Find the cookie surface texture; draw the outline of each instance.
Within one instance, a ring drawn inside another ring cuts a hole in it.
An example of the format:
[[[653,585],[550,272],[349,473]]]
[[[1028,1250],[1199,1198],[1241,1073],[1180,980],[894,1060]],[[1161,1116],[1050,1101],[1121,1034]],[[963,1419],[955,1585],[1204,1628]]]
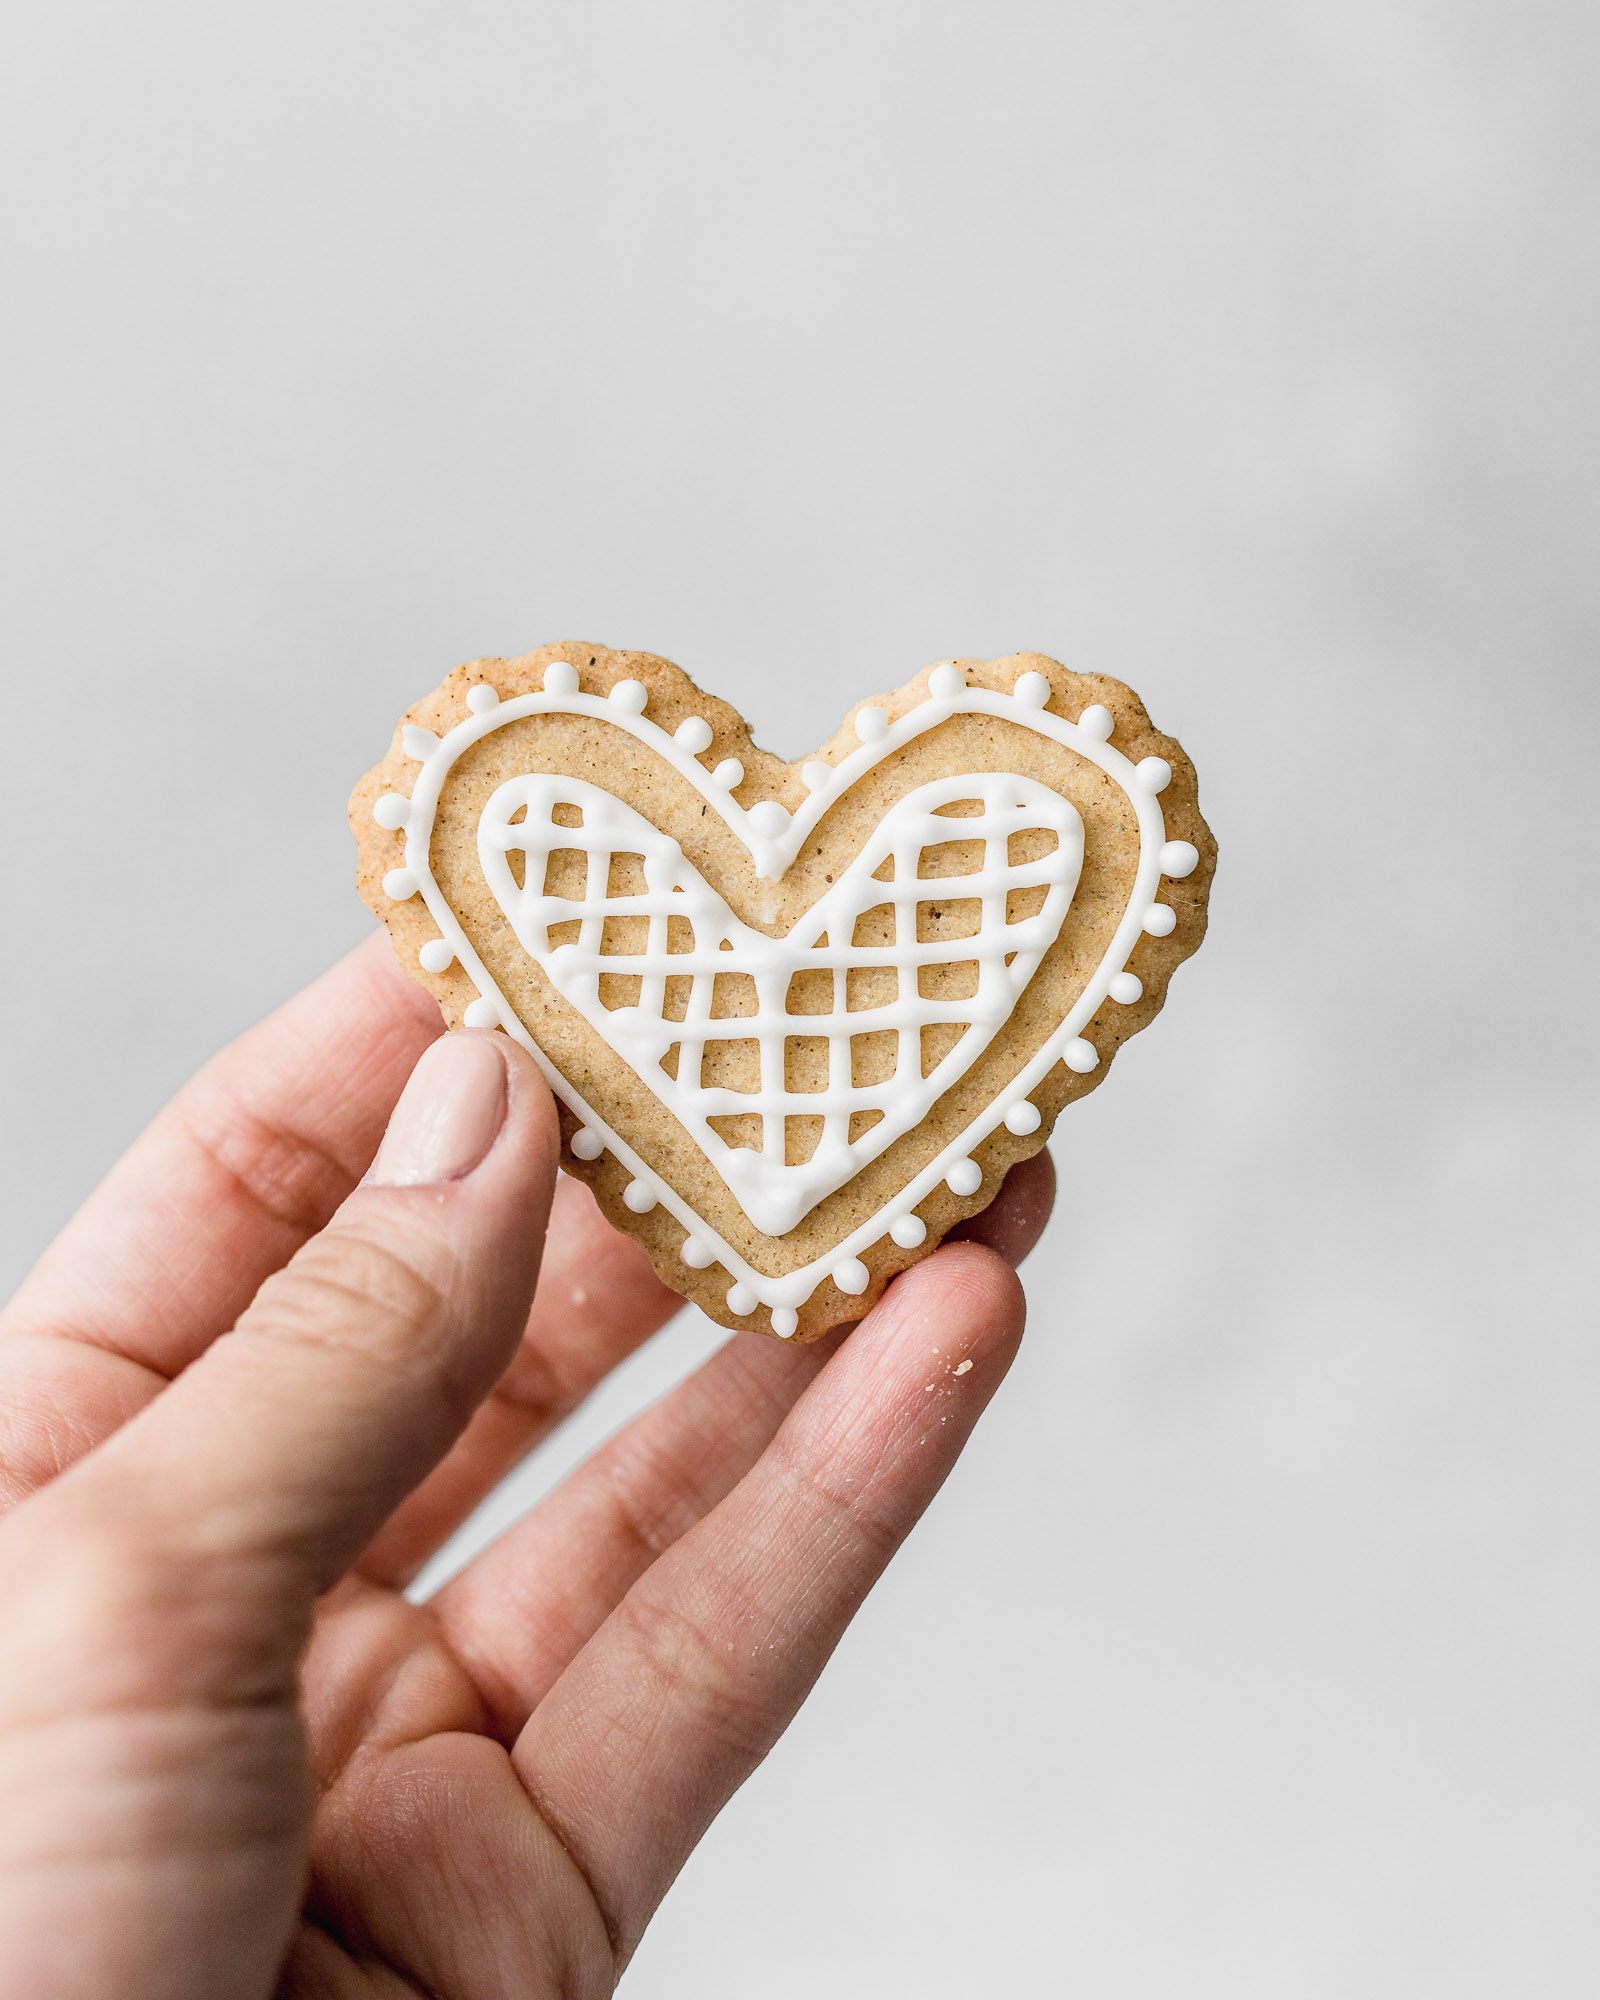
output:
[[[359,783],[351,800],[362,896],[387,926],[404,971],[436,996],[449,1024],[500,1027],[534,1053],[560,1101],[564,1168],[589,1183],[610,1220],[641,1240],[665,1281],[723,1324],[804,1340],[867,1312],[888,1280],[992,1200],[1009,1168],[1041,1148],[1063,1106],[1099,1083],[1118,1047],[1159,1011],[1171,972],[1201,941],[1216,848],[1197,807],[1193,767],[1121,682],[1077,674],[1038,654],[944,663],[855,708],[831,743],[795,765],[754,747],[741,717],[662,658],[564,642],[519,659],[472,662],[405,714],[389,755]]]

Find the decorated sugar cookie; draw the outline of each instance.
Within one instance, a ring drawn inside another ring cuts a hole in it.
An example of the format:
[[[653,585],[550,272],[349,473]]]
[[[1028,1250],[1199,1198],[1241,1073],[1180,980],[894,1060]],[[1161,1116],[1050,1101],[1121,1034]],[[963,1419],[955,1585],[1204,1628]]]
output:
[[[390,753],[354,791],[362,895],[387,925],[404,970],[435,994],[449,1023],[501,1028],[534,1054],[560,1101],[564,1167],[589,1183],[611,1220],[641,1240],[664,1279],[722,1323],[804,1340],[864,1313],[891,1278],[991,1200],[1010,1166],[1042,1147],[1062,1107],[1097,1084],[1120,1045],[1159,1011],[1173,968],[1201,942],[1216,848],[1197,808],[1193,767],[1121,682],[1076,674],[1039,655],[944,663],[854,710],[832,742],[794,766],[753,746],[742,718],[664,659],[570,643],[462,667],[405,716]]]

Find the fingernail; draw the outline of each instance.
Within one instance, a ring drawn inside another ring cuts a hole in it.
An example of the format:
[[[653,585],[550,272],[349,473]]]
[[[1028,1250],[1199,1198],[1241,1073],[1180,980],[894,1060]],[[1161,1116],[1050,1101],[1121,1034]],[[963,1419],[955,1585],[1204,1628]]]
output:
[[[431,1045],[417,1063],[395,1107],[367,1181],[377,1186],[410,1186],[443,1183],[463,1177],[481,1163],[497,1136],[506,1113],[506,1069],[501,1055],[487,1036],[449,1032]]]

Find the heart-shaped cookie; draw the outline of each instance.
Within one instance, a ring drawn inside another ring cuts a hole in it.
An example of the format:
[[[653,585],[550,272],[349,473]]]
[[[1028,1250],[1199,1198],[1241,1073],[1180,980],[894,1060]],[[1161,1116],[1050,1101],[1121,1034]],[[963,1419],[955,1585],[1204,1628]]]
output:
[[[1008,1167],[1042,1145],[1061,1105],[1096,1082],[1114,1049],[1158,1010],[1171,969],[1200,942],[1215,848],[1195,805],[1192,767],[1120,682],[1074,675],[1038,655],[941,664],[894,694],[862,705],[817,756],[792,766],[753,747],[742,719],[663,659],[571,644],[461,668],[404,719],[392,751],[353,795],[363,895],[389,926],[405,970],[435,991],[449,1021],[503,1027],[536,1055],[563,1105],[564,1165],[590,1182],[610,1216],[642,1239],[665,1279],[724,1323],[804,1338],[864,1312],[889,1278],[991,1198]]]

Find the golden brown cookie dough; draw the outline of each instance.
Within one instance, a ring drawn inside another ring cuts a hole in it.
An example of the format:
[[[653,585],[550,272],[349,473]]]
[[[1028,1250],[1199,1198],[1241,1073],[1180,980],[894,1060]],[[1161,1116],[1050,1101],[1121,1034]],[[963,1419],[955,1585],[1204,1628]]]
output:
[[[610,1220],[643,1242],[663,1279],[722,1323],[804,1340],[867,1312],[889,1280],[992,1199],[1009,1167],[1042,1147],[1061,1108],[1099,1083],[1119,1045],[1155,1016],[1175,966],[1201,943],[1216,848],[1197,807],[1194,767],[1125,685],[1031,654],[939,664],[893,693],[863,701],[816,755],[791,765],[754,746],[741,717],[660,657],[566,643],[461,667],[405,714],[389,753],[352,794],[361,894],[388,927],[404,971],[435,994],[449,1024],[500,1025],[537,1054],[560,1099],[564,1167],[590,1184]]]

